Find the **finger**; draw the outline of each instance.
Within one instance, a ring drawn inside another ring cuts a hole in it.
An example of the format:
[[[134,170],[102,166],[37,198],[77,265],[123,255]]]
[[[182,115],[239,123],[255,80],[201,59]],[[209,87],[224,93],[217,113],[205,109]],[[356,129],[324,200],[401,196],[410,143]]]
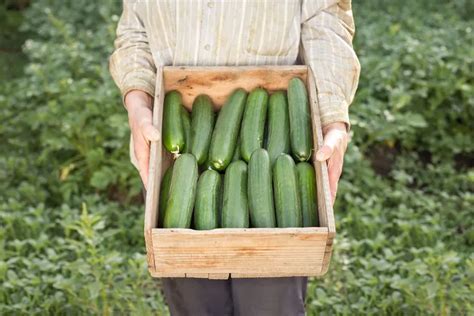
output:
[[[340,178],[342,171],[343,162],[341,158],[339,156],[335,156],[335,157],[330,159],[328,163],[328,169],[329,183],[331,194],[332,199],[334,204],[334,202],[337,194],[338,182]]]
[[[154,127],[151,123],[146,123],[148,124],[143,125],[142,130],[144,137],[149,141],[159,141],[160,137],[160,135],[158,129]]]
[[[140,172],[140,178],[142,179],[143,185],[145,189],[146,191],[147,189],[148,173],[147,169],[146,172],[144,169],[140,169],[139,174]]]
[[[140,176],[146,191],[147,188],[148,180],[148,161],[139,161],[139,170]]]
[[[135,149],[134,147],[135,154],[138,162],[138,166],[140,175],[146,190],[147,188],[148,175],[149,161],[149,146],[146,140],[142,137],[138,137],[138,138],[134,143]]]
[[[334,133],[330,132],[325,137],[323,146],[319,149],[316,155],[316,159],[319,161],[324,161],[330,158],[333,153],[339,141],[338,133]]]
[[[320,148],[316,154],[316,158],[317,160],[322,162],[327,160],[333,154],[334,148],[330,146],[325,144]]]
[[[339,172],[335,170],[331,172],[329,172],[329,184],[331,195],[333,202],[333,204],[337,193],[338,183],[340,176],[340,172]]]
[[[324,161],[330,158],[334,153],[335,149],[341,148],[343,152],[347,146],[347,133],[340,130],[335,129],[329,131],[325,136],[323,145],[317,153],[315,158],[319,161]]]

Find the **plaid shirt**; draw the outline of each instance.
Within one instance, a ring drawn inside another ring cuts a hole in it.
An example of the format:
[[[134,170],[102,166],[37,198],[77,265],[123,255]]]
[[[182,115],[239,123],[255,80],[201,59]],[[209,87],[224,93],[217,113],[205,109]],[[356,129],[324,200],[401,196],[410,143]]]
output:
[[[156,71],[158,66],[173,65],[202,66],[283,65],[295,64],[300,61],[310,66],[314,74],[322,122],[323,126],[333,122],[344,122],[349,125],[348,108],[353,99],[358,83],[360,66],[352,45],[352,39],[355,32],[350,0],[164,0],[124,0],[122,15],[118,25],[114,51],[110,59],[110,71],[123,96],[133,89],[143,90],[153,96],[155,92]]]

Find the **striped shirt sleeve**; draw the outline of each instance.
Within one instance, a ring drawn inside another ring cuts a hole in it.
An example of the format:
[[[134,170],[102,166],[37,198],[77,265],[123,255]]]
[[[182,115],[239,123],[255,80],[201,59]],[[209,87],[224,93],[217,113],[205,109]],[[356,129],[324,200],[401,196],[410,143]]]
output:
[[[114,43],[115,49],[109,60],[109,69],[114,80],[121,92],[124,100],[127,93],[132,90],[141,90],[153,96],[155,92],[156,69],[151,52],[144,24],[137,12],[137,6],[144,4],[136,0],[123,0],[123,11],[117,29],[117,36]]]
[[[360,65],[357,57],[353,49],[352,42],[355,30],[351,6],[351,0],[328,0],[324,1],[304,0],[302,6],[302,23],[301,38],[305,63],[309,65],[313,73],[315,80],[322,122],[323,126],[335,122],[344,122],[350,127],[348,108],[354,97],[358,83],[360,71]]]

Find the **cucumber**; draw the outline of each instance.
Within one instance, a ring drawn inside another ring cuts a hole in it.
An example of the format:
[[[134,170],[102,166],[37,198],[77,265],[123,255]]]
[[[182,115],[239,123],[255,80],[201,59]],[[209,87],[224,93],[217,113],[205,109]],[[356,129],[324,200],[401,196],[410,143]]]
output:
[[[237,89],[232,94],[220,111],[216,123],[212,136],[209,153],[210,163],[213,168],[220,171],[224,170],[231,161],[236,145],[237,140],[240,130],[241,121],[245,106],[245,102],[247,97],[247,92],[242,89]]]
[[[191,152],[196,158],[199,165],[201,165],[205,163],[208,157],[209,146],[210,144],[215,121],[215,115],[213,111],[212,102],[209,96],[205,95],[198,95],[194,101],[192,111],[191,145]]]
[[[194,225],[197,230],[208,230],[218,228],[219,222],[219,214],[222,182],[220,174],[216,171],[212,170],[207,170],[201,174],[198,180],[194,213]]]
[[[231,161],[233,162],[236,161],[241,160],[242,156],[241,158],[240,149],[240,137],[239,137],[237,142],[236,147],[234,151],[234,153]]]
[[[303,227],[315,227],[319,226],[318,214],[317,201],[316,180],[315,173],[313,166],[306,162],[301,162],[296,165],[296,169],[298,185],[300,196],[302,215]]]
[[[169,196],[164,217],[164,228],[189,228],[191,224],[193,207],[195,200],[196,187],[198,176],[198,166],[195,158],[192,154],[186,153],[178,157],[175,162],[171,179]]]
[[[273,168],[273,180],[276,215],[278,227],[302,227],[302,222],[301,205],[297,181],[295,164],[290,155],[282,154],[277,159]]]
[[[289,118],[290,128],[290,141],[292,153],[296,160],[301,161],[306,161],[311,157],[312,143],[311,118],[306,88],[302,80],[298,78],[294,78],[289,81],[288,92]]]
[[[170,152],[176,154],[181,153],[184,147],[185,141],[185,134],[182,122],[182,99],[181,94],[177,91],[171,91],[166,94],[164,102],[163,125],[163,143],[166,149]]]
[[[267,142],[266,146],[270,159],[271,165],[273,165],[277,157],[281,154],[290,152],[290,138],[289,131],[290,133],[288,111],[288,105],[286,95],[284,91],[278,91],[271,95],[269,101],[267,132]]]
[[[248,167],[248,201],[251,226],[259,228],[270,227],[275,227],[276,225],[274,203],[273,197],[272,180],[270,159],[268,153],[265,149],[257,149],[252,153]]]
[[[190,153],[191,149],[191,120],[189,112],[188,112],[184,106],[182,106],[181,115],[185,139],[184,146],[182,152],[185,153]]]
[[[199,170],[201,173],[207,170],[214,170],[209,160],[206,160],[203,164],[199,166]]]
[[[240,135],[241,143],[240,147],[242,158],[248,162],[253,151],[259,148],[262,148],[264,135],[266,117],[268,105],[268,94],[263,88],[256,88],[249,94],[246,105],[242,123]]]
[[[241,161],[237,161],[231,163],[226,170],[224,181],[223,203],[221,224],[223,228],[249,228],[249,217],[247,193],[247,166],[245,162]]]
[[[167,202],[169,197],[170,186],[173,169],[173,165],[171,165],[166,171],[162,179],[160,187],[159,208],[159,218],[158,227],[163,227],[164,216],[166,209]]]

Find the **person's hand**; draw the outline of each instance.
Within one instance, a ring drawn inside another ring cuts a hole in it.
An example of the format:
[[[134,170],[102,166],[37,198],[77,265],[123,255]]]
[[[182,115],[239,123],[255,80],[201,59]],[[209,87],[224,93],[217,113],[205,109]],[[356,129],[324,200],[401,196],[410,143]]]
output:
[[[343,166],[344,156],[349,139],[345,123],[339,122],[328,124],[323,128],[324,142],[323,146],[320,148],[316,154],[316,159],[322,162],[328,160],[328,166],[329,182],[332,199],[332,204],[335,201],[339,179],[341,175]]]
[[[137,159],[140,176],[146,190],[148,176],[150,149],[150,141],[158,141],[160,137],[159,131],[152,125],[152,110],[153,98],[148,94],[139,90],[133,90],[126,94],[125,101],[125,105],[128,112],[129,124],[132,136],[135,156]]]

